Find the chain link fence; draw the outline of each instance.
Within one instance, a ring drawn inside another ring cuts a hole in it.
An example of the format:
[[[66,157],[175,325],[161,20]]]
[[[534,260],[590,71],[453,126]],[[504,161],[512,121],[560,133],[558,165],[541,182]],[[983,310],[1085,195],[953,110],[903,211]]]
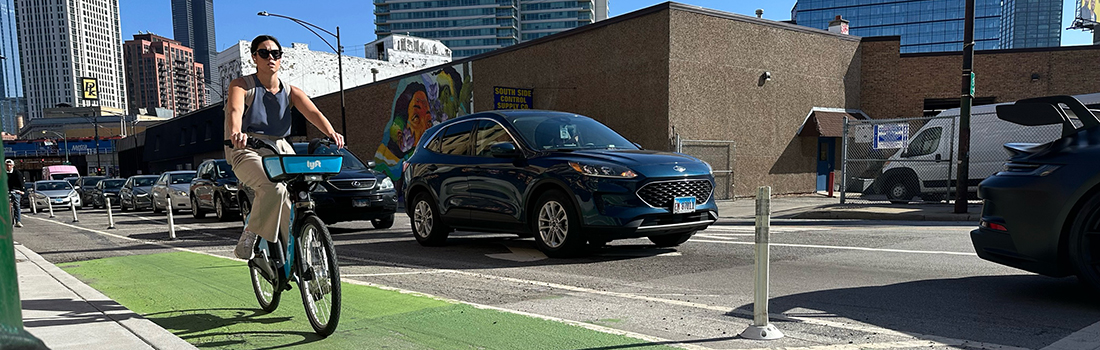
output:
[[[735,142],[727,140],[686,140],[677,136],[675,140],[675,151],[695,157],[706,162],[711,165],[715,181],[715,186],[713,196],[716,200],[725,200],[734,199],[734,176]]]
[[[933,203],[954,200],[957,174],[959,116],[958,109],[952,109],[933,117],[884,120],[849,120],[844,124],[840,183],[841,203],[869,203],[873,202],[910,203]],[[976,199],[977,186],[981,181],[1003,169],[1003,165],[1010,156],[1004,145],[1008,143],[1046,143],[1061,137],[1060,128],[1055,126],[1027,127],[1000,120],[996,115],[995,105],[975,106],[972,112],[969,173],[967,180],[969,199]]]

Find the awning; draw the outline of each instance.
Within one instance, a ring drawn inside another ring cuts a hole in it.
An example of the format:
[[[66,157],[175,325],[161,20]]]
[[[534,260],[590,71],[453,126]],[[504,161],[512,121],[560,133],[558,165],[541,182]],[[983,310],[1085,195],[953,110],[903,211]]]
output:
[[[811,111],[802,125],[797,132],[796,136],[819,137],[843,137],[843,125],[845,119],[862,120],[871,119],[860,110],[814,107]]]

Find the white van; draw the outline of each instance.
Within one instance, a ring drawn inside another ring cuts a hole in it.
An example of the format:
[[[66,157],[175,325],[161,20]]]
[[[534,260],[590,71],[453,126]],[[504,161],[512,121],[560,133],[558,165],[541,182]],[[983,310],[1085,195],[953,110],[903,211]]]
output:
[[[958,130],[960,108],[954,108],[942,112],[936,116],[947,118],[932,119],[909,137],[906,147],[889,158],[884,165],[876,187],[882,193],[893,203],[908,203],[918,196],[925,201],[936,201],[944,199],[947,193],[954,193],[957,168],[948,160],[957,159]],[[978,184],[986,178],[1000,171],[1010,155],[1004,146],[1009,143],[1028,143],[1041,144],[1060,139],[1062,130],[1060,125],[1032,126],[1023,126],[998,119],[996,113],[997,104],[972,107],[969,177],[968,182],[968,193],[976,193]],[[1100,103],[1100,93],[1073,96],[1090,108]]]

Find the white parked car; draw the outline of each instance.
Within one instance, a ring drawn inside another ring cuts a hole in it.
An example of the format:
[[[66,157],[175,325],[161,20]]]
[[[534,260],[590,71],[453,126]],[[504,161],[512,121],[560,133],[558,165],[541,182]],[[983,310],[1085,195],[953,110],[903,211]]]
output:
[[[153,185],[152,190],[152,209],[154,213],[158,213],[169,207],[169,197],[171,200],[171,208],[173,215],[182,209],[187,210],[191,210],[191,201],[189,197],[190,184],[196,175],[196,171],[190,170],[172,171],[164,172]]]
[[[32,198],[35,202],[36,210],[39,212],[47,211],[49,204],[53,206],[55,211],[62,207],[68,209],[70,202],[79,209],[82,205],[80,197],[73,187],[68,181],[60,180],[47,180],[34,182],[34,190],[32,194]]]

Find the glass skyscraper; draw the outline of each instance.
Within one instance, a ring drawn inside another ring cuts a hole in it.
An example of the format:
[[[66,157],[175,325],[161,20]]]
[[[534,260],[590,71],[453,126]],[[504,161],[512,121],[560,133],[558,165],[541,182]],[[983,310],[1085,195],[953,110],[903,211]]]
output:
[[[211,71],[217,68],[213,66],[217,55],[213,4],[213,0],[171,0],[172,11],[174,39],[182,44],[194,50],[194,61],[204,65],[204,81],[210,82],[211,77]],[[205,101],[211,101],[207,95]]]
[[[961,51],[964,27],[965,1],[957,0],[799,0],[792,11],[792,18],[797,24],[822,29],[828,29],[828,23],[838,15],[849,21],[850,34],[864,37],[900,35],[902,53],[954,51]],[[975,0],[975,49],[982,50],[1005,48],[1055,46],[1060,45],[1061,0],[1005,0],[1002,7],[1002,0]],[[1024,39],[1002,41],[1002,37]]]
[[[381,38],[391,34],[400,34],[440,40],[452,50],[452,57],[456,59],[475,55],[560,32],[608,18],[608,0],[555,1],[551,0],[438,0],[434,1],[402,0],[374,0],[376,20],[376,34]]]
[[[20,66],[20,57],[18,48],[15,6],[13,0],[0,0],[0,125],[3,131],[13,134],[18,134],[17,116],[25,115],[26,102],[23,93]]]

